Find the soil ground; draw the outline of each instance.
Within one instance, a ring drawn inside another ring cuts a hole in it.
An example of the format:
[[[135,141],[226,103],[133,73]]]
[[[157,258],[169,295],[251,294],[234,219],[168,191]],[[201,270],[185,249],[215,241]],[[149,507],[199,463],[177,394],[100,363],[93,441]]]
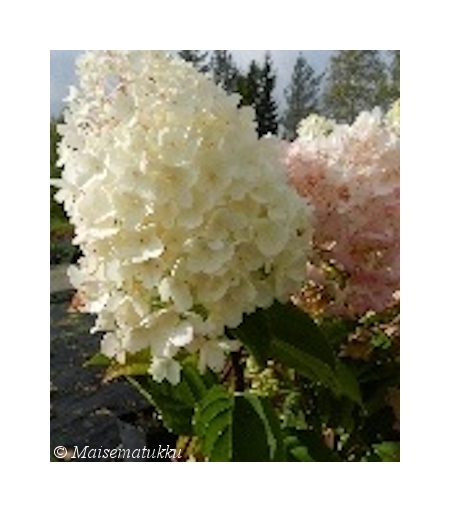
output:
[[[82,364],[98,351],[101,334],[89,334],[94,320],[88,315],[68,311],[73,291],[63,289],[68,287],[60,285],[65,279],[59,268],[52,286],[58,292],[51,293],[51,343],[50,347],[51,365],[51,453],[58,446],[64,446],[69,450],[77,445],[80,451],[84,446],[97,449],[113,449],[119,447],[145,447],[152,449],[169,444],[174,448],[174,437],[163,428],[157,417],[156,413],[134,388],[127,381],[102,382],[103,372],[101,368],[95,367],[85,368]],[[82,461],[98,462],[106,460],[91,459]]]

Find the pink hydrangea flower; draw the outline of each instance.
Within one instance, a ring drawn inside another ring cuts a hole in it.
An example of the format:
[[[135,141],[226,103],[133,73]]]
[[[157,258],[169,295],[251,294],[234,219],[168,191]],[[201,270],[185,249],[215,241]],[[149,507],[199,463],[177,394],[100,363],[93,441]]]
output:
[[[362,113],[352,125],[337,125],[329,122],[318,123],[317,116],[311,122],[307,120],[300,126],[298,138],[286,148],[286,163],[291,181],[299,193],[310,200],[315,210],[315,254],[310,267],[310,278],[313,285],[328,297],[325,313],[356,317],[368,311],[382,312],[391,302],[400,285],[400,140],[398,116],[393,115],[400,111],[397,104],[394,110],[384,117],[378,109],[370,113]],[[318,131],[318,126],[324,126],[322,132]]]

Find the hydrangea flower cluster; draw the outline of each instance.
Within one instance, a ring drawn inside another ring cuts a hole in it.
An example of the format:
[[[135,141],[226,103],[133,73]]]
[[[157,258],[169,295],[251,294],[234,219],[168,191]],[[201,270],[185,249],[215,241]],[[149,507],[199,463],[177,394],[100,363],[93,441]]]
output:
[[[299,127],[297,139],[287,148],[286,162],[292,182],[301,195],[310,199],[315,209],[314,257],[309,268],[311,286],[304,291],[303,300],[320,302],[322,312],[345,316],[356,317],[368,311],[381,312],[392,302],[393,294],[399,290],[400,218],[400,106],[398,101],[384,117],[380,110],[361,113],[352,125],[342,125],[314,116],[305,120]]]
[[[240,325],[245,314],[270,305],[274,300],[287,301],[303,280],[312,236],[310,207],[305,200],[300,200],[285,174],[277,142],[270,138],[258,139],[253,108],[238,108],[240,96],[228,94],[189,64],[163,51],[90,51],[78,60],[79,87],[71,89],[61,131],[60,161],[64,168],[56,198],[62,202],[75,228],[75,242],[84,253],[77,266],[70,269],[71,281],[83,298],[83,310],[98,315],[94,330],[105,332],[101,348],[103,353],[124,363],[126,355],[149,350],[150,372],[157,381],[179,382],[181,368],[177,358],[184,350],[197,354],[201,372],[207,367],[217,372],[222,369],[227,351],[234,349],[224,330]]]

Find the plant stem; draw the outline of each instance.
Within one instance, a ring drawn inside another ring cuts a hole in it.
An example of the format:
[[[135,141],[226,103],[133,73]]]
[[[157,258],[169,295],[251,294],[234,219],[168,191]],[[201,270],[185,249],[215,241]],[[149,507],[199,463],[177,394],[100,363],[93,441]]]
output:
[[[243,367],[240,360],[241,356],[240,352],[232,352],[231,357],[234,374],[234,383],[235,391],[242,392],[244,391],[245,387],[244,374]]]

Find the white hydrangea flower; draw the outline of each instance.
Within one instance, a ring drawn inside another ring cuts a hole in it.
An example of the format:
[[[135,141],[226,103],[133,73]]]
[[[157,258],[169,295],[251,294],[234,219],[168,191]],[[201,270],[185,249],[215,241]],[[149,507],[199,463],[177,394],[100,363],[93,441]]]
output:
[[[180,366],[176,359],[185,350],[198,354],[200,369],[221,370],[231,345],[223,343],[225,328],[238,326],[245,314],[269,305],[276,299],[284,302],[303,282],[306,258],[311,243],[310,206],[290,187],[281,160],[276,139],[257,137],[253,108],[238,108],[239,97],[225,92],[187,63],[162,51],[89,51],[78,60],[79,88],[72,88],[61,131],[60,162],[64,167],[57,198],[62,202],[75,228],[75,241],[83,251],[78,267],[70,271],[71,281],[83,296],[86,311],[99,315],[94,329],[107,331],[101,350],[109,356],[123,359],[125,354],[151,349],[150,372],[157,381],[165,379],[176,385],[180,378]]]
[[[394,102],[389,110],[386,115],[386,124],[393,129],[395,133],[399,135],[400,131],[400,98]]]
[[[181,366],[176,360],[169,358],[163,358],[155,356],[152,361],[150,368],[150,372],[156,382],[160,382],[160,384],[163,380],[167,380],[173,385],[177,385],[181,380]]]
[[[297,131],[298,136],[306,139],[313,140],[319,137],[327,135],[331,133],[335,129],[336,125],[335,121],[319,115],[317,114],[311,114],[300,122]]]

